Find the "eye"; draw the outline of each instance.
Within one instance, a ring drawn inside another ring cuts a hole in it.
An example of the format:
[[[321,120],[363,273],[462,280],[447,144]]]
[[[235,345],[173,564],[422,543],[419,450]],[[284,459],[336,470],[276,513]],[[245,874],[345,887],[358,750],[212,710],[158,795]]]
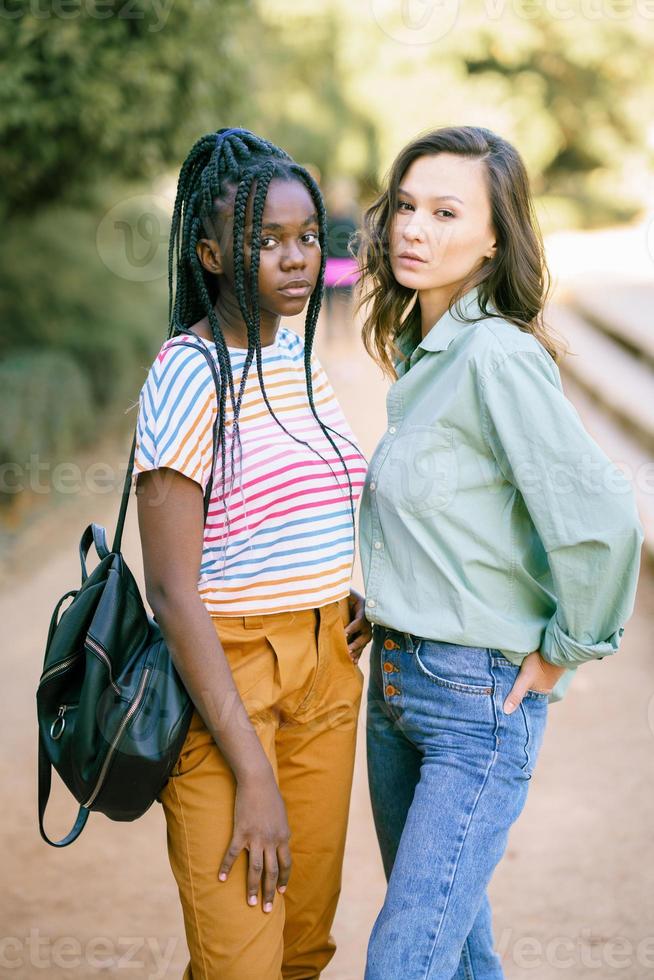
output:
[[[271,236],[264,236],[261,240],[261,249],[267,249],[272,248],[276,243],[276,239]]]
[[[398,210],[411,209],[413,208],[413,205],[405,201],[399,201],[397,207]]]
[[[319,244],[319,240],[318,233],[312,231],[310,232],[306,232],[302,237],[303,241],[304,241],[308,244]]]
[[[442,208],[443,209],[438,209],[435,213],[438,215],[443,215],[447,217],[455,217],[455,216],[454,212],[453,212],[448,209]]]

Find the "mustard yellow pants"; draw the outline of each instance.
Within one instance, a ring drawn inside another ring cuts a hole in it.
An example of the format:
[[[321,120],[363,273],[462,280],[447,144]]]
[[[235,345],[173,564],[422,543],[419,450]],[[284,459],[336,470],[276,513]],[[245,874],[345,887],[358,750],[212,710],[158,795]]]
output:
[[[176,767],[160,796],[166,817],[169,860],[179,889],[190,956],[183,980],[314,980],[332,958],[336,947],[330,932],[341,887],[341,874],[352,780],[357,722],[363,679],[362,671],[350,660],[343,628],[348,620],[347,599],[317,609],[239,618],[211,617],[229,662],[240,695],[275,772],[287,811],[291,834],[292,871],[286,893],[275,893],[272,913],[263,913],[261,898],[254,908],[246,904],[247,851],[242,851],[225,883],[218,880],[218,869],[232,836],[235,795],[235,778],[196,710]]]

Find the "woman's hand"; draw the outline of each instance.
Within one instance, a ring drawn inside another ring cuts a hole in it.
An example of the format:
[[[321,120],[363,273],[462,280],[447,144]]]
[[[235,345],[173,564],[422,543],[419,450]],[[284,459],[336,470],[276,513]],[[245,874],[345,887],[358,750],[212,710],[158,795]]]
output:
[[[249,852],[247,883],[248,906],[257,905],[259,889],[262,884],[263,912],[271,912],[276,887],[283,894],[288,882],[292,865],[289,844],[290,834],[284,802],[271,769],[269,775],[248,776],[237,782],[234,816],[234,828],[232,838],[219,870],[219,879],[225,882],[236,859],[244,848]]]
[[[354,663],[357,664],[363,650],[372,638],[372,631],[371,626],[365,616],[365,599],[359,593],[351,589],[348,601],[351,619],[345,630],[348,641],[348,650]]]
[[[522,663],[514,685],[504,703],[503,710],[507,715],[518,707],[528,690],[534,690],[544,693],[550,693],[558,680],[565,671],[565,668],[554,665],[545,660],[538,650],[532,652],[525,657]]]

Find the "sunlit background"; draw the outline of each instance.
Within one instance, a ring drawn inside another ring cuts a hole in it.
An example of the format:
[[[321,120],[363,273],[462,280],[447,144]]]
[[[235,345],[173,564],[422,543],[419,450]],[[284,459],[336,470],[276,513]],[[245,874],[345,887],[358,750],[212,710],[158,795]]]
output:
[[[4,713],[10,727],[1,747],[10,886],[4,893],[0,969],[16,977],[113,975],[123,969],[124,937],[142,937],[131,975],[180,977],[185,955],[181,917],[165,854],[164,820],[158,807],[133,826],[112,825],[98,816],[75,846],[59,855],[42,845],[36,832],[34,699],[50,613],[59,597],[78,582],[74,550],[89,519],[113,526],[141,385],[167,330],[167,239],[176,172],[197,136],[224,126],[245,126],[281,145],[317,177],[333,210],[343,207],[358,221],[400,147],[420,132],[442,125],[486,125],[516,144],[528,165],[555,282],[548,318],[571,347],[562,369],[566,389],[591,433],[632,479],[647,536],[637,608],[619,655],[581,670],[564,704],[555,707],[538,777],[492,887],[497,938],[508,978],[645,978],[654,974],[654,900],[643,871],[652,865],[654,709],[651,557],[654,553],[654,0],[321,0],[5,0],[0,10],[1,325],[0,330],[0,621],[6,626]],[[359,980],[370,927],[383,896],[383,881],[367,802],[363,742],[359,753],[344,890],[334,931],[340,948],[325,977]],[[385,382],[363,352],[348,296],[321,318],[319,350],[354,430],[369,456],[384,426]],[[63,792],[53,803],[52,833],[66,829],[74,808]],[[140,563],[133,503],[125,542],[130,566]],[[105,952],[94,959],[88,945],[95,936],[105,939]],[[43,942],[37,957],[29,937],[35,929]],[[152,950],[172,950],[165,965]]]

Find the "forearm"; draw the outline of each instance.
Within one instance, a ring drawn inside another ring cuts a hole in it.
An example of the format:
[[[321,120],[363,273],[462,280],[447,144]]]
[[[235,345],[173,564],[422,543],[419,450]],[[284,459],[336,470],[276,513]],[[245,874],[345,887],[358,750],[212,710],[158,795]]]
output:
[[[548,624],[541,641],[541,652],[546,661],[565,667],[573,667],[588,661],[608,656],[618,651],[626,622],[632,613],[638,577],[642,536],[639,522],[634,514],[631,521],[624,519],[624,529],[617,533],[605,533],[603,540],[591,539],[552,551],[548,556],[552,573],[557,604],[556,612]],[[607,525],[611,523],[609,513]]]
[[[175,666],[195,706],[238,781],[253,777],[273,774],[271,766],[236,688],[228,661],[210,617],[197,591],[179,596],[155,595],[149,599],[171,654]]]

